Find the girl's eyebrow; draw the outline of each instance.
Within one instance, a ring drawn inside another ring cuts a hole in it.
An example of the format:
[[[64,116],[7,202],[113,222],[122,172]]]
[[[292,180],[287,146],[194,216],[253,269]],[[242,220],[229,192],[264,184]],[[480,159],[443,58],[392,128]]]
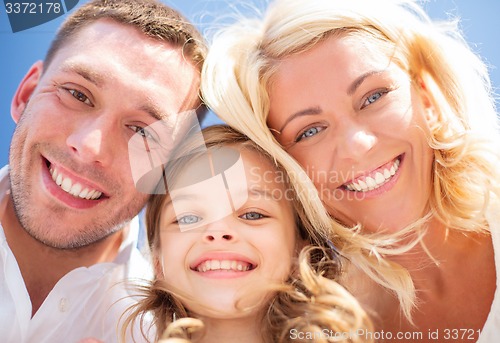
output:
[[[279,199],[272,195],[274,194],[266,188],[267,189],[263,189],[254,187],[248,189],[248,194],[251,195],[255,195],[264,199],[269,199],[274,201],[279,202]]]
[[[169,207],[167,206],[172,206],[172,204],[175,200],[175,202],[180,201],[192,201],[197,199],[198,197],[199,199],[199,195],[195,194],[179,194],[173,197],[171,196],[169,196],[168,200],[165,201],[164,208]]]

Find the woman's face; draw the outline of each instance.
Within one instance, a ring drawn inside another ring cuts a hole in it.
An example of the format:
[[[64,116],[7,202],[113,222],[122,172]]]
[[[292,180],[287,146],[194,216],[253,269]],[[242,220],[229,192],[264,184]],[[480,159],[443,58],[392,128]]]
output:
[[[331,37],[308,51],[287,58],[279,62],[277,72],[271,81],[268,126],[280,132],[274,135],[285,148],[305,169],[316,186],[329,212],[347,225],[362,223],[366,229],[374,232],[382,228],[394,232],[420,218],[425,212],[431,189],[432,151],[427,142],[429,132],[425,117],[427,100],[421,101],[407,74],[391,60],[387,53],[364,36]]]

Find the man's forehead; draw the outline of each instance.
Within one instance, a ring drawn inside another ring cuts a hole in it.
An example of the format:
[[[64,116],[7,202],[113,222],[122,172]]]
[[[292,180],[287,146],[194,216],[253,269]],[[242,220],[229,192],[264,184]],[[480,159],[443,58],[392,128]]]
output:
[[[153,54],[146,55],[144,51],[134,54],[120,53],[110,48],[102,51],[90,49],[73,49],[69,45],[57,53],[49,68],[57,69],[61,72],[80,76],[100,89],[112,91],[116,95],[120,90],[127,91],[126,96],[121,98],[122,102],[133,102],[136,98],[135,110],[148,113],[153,119],[164,120],[183,112],[193,109],[199,104],[198,97],[199,76],[192,65],[183,62],[176,56],[171,61],[168,57],[158,62]],[[170,51],[167,55],[180,53]],[[158,54],[159,59],[163,55]],[[142,57],[139,53],[143,53]]]

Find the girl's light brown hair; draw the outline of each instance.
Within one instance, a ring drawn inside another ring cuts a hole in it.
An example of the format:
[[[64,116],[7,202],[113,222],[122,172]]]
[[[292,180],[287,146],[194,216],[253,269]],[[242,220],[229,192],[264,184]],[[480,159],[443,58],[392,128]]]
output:
[[[341,277],[341,257],[337,255],[332,243],[317,230],[313,226],[300,202],[295,197],[291,200],[294,207],[297,235],[308,244],[300,253],[287,282],[281,285],[270,285],[269,291],[276,294],[262,312],[261,318],[262,336],[264,342],[277,342],[298,341],[290,338],[291,329],[300,332],[320,332],[324,329],[341,335],[355,332],[359,329],[369,331],[372,327],[367,315],[355,299],[337,282]],[[151,197],[146,209],[146,222],[148,242],[158,274],[155,280],[149,286],[141,287],[143,299],[133,307],[125,320],[124,331],[136,320],[143,321],[148,314],[153,316],[153,322],[157,331],[157,340],[166,341],[174,337],[189,342],[193,332],[203,329],[203,323],[178,300],[185,296],[162,280],[157,255],[161,249],[159,235],[161,214],[168,198],[168,194],[156,194]],[[280,171],[285,171],[273,158],[259,147],[246,136],[227,126],[217,125],[206,128],[202,131],[205,142],[201,147],[197,138],[187,139],[173,153],[170,164],[165,167],[165,178],[170,181],[191,161],[208,149],[225,146],[234,146],[240,149],[251,149],[264,156]],[[344,342],[369,342],[370,340],[360,336],[353,335]],[[285,177],[285,188],[292,189]],[[159,187],[170,182],[162,182]],[[177,320],[173,321],[174,313]],[[318,342],[324,341],[318,338]]]

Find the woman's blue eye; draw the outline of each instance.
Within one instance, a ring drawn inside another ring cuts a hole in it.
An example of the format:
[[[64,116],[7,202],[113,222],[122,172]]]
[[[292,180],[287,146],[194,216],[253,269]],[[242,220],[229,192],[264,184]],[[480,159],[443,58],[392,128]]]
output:
[[[308,138],[313,136],[319,133],[323,129],[320,127],[310,127],[301,133],[300,136],[296,139],[296,143],[297,142],[305,138]]]
[[[180,224],[187,225],[197,223],[202,220],[202,218],[198,216],[194,215],[186,215],[177,219],[177,222]]]
[[[362,106],[362,108],[363,108],[374,103],[380,99],[384,94],[388,93],[387,89],[383,91],[378,91],[368,96],[364,102]]]
[[[379,99],[382,95],[382,94],[378,92],[378,93],[373,94],[367,98],[367,102],[370,103],[372,103]]]
[[[240,216],[240,218],[247,220],[256,220],[264,218],[264,215],[261,214],[257,212],[247,212]]]

